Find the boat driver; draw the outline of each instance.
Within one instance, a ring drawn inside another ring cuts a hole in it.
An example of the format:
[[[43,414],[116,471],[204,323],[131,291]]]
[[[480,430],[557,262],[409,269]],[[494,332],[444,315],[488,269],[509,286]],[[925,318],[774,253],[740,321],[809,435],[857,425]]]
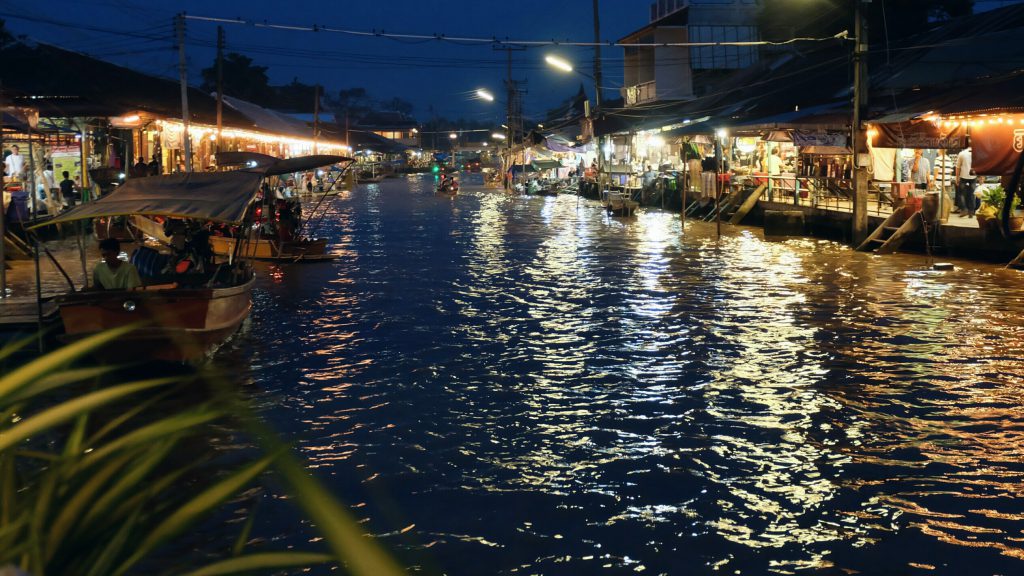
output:
[[[129,262],[125,262],[119,259],[120,249],[120,242],[115,238],[106,238],[99,243],[99,247],[103,260],[95,267],[93,275],[94,287],[98,289],[111,290],[128,290],[141,286],[140,276],[135,266]]]

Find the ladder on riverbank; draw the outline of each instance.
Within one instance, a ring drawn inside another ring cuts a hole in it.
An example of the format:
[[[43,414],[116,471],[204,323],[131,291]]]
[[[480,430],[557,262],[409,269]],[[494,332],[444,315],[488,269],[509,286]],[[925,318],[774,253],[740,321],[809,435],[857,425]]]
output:
[[[920,229],[923,221],[922,212],[919,210],[901,223],[902,211],[897,211],[892,214],[862,243],[857,247],[857,251],[873,251],[878,254],[892,254],[899,248],[908,237]]]
[[[32,249],[21,238],[10,232],[6,232],[3,239],[6,259],[16,260],[23,259],[32,259]]]
[[[767,183],[759,185],[754,191],[752,191],[734,213],[732,215],[729,221],[729,224],[735,225],[740,223],[753,208],[757,203],[767,187]]]
[[[686,215],[693,218],[704,221],[709,222],[715,221],[717,216],[721,213],[723,221],[730,222],[736,211],[742,208],[740,201],[742,195],[737,192],[731,192],[727,195],[723,195],[719,200],[717,206],[713,198],[702,204],[700,200],[695,200],[686,208]],[[760,192],[756,192],[756,197],[759,197]]]

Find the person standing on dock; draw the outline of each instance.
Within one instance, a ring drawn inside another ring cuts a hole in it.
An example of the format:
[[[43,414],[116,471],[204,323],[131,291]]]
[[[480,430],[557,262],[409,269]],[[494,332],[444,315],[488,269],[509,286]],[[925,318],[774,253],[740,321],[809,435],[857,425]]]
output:
[[[931,168],[929,160],[924,157],[922,149],[915,149],[913,159],[907,162],[904,169],[905,173],[914,186],[918,190],[927,190],[931,177]]]
[[[772,147],[767,163],[768,171],[769,176],[779,176],[782,172],[782,161],[778,147]]]
[[[69,171],[62,171],[63,180],[58,184],[63,198],[65,208],[70,208],[75,205],[76,197],[76,182],[70,178]]]
[[[961,217],[974,217],[977,205],[975,194],[977,176],[972,167],[972,149],[970,140],[968,138],[965,148],[958,154],[955,166],[955,179],[958,199],[961,211]]]
[[[160,167],[160,162],[157,154],[153,154],[152,159],[148,164],[148,171],[150,176],[155,176],[160,175],[161,170]]]
[[[4,165],[8,179],[20,182],[23,180],[24,166],[24,157],[20,155],[20,151],[18,145],[13,145],[9,154],[4,159]]]

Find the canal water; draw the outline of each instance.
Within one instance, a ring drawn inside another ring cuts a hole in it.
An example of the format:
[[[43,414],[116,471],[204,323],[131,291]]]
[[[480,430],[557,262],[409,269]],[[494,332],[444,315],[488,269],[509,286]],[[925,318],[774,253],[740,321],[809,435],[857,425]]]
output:
[[[571,197],[516,197],[469,182],[455,200],[433,195],[433,177],[416,176],[363,186],[330,200],[330,213],[320,230],[341,258],[331,263],[263,267],[252,322],[215,360],[240,376],[270,422],[291,437],[319,475],[364,524],[412,573],[439,574],[1024,574],[1024,305],[1021,273],[958,260],[954,272],[932,271],[926,256],[874,256],[815,239],[765,241],[759,229],[726,227],[720,241],[712,224],[687,222],[684,231],[676,214],[653,210],[628,220],[608,218],[596,203]],[[316,541],[315,529],[289,529],[290,503],[270,498],[260,510],[260,536],[300,547]]]

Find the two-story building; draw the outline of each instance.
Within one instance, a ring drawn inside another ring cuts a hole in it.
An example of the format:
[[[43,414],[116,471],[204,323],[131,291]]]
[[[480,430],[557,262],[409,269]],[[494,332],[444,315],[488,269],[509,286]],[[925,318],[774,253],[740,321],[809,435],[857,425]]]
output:
[[[716,82],[732,71],[748,67],[758,60],[758,49],[754,46],[656,46],[656,44],[674,44],[696,42],[736,42],[755,41],[759,39],[757,20],[762,0],[659,0],[651,4],[649,24],[621,39],[620,43],[637,45],[625,48],[623,99],[626,106],[636,106],[650,103],[691,99],[713,91]]]
[[[352,128],[359,131],[370,132],[398,143],[405,146],[416,148],[420,147],[420,137],[416,120],[400,112],[388,111],[375,111],[367,114],[358,120]]]

